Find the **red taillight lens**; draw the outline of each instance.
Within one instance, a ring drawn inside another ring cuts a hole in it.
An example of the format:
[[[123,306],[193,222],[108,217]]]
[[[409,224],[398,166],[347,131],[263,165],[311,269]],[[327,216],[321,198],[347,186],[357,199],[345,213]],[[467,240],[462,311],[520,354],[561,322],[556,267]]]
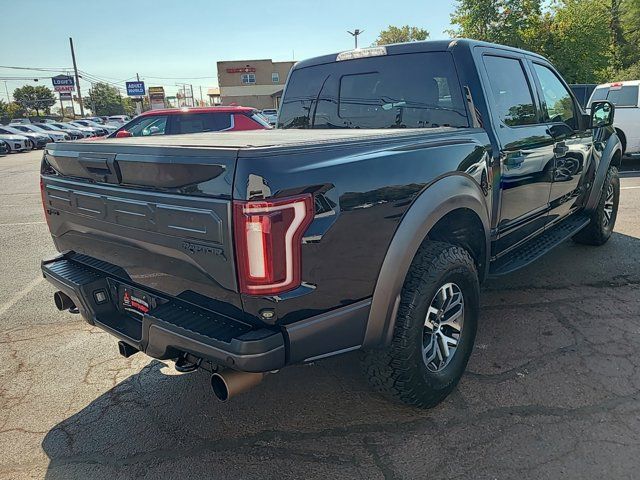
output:
[[[46,196],[46,192],[44,183],[42,178],[40,178],[40,186],[41,198],[45,219],[48,225],[49,223],[49,216],[47,212]]]
[[[263,201],[234,201],[234,227],[236,254],[240,292],[253,295],[272,295],[291,290],[299,286],[301,282],[301,242],[303,234],[313,219],[314,207],[311,194],[282,199]]]

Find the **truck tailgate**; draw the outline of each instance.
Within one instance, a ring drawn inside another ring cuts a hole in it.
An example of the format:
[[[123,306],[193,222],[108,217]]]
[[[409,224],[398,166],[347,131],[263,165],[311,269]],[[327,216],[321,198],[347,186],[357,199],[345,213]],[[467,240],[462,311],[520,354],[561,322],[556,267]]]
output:
[[[42,191],[48,224],[58,251],[74,251],[109,263],[122,268],[134,282],[164,293],[208,306],[224,313],[236,313],[241,307],[237,288],[231,232],[231,194],[237,151],[232,149],[191,148],[135,146],[118,144],[63,143],[49,147],[45,154],[42,170]]]

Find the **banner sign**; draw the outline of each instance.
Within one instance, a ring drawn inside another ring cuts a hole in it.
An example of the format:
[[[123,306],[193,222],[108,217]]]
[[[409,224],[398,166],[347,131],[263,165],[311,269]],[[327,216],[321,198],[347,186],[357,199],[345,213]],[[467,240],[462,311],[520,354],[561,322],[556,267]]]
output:
[[[149,87],[148,90],[149,97],[151,108],[152,110],[165,108],[165,93],[163,87]]]
[[[71,92],[60,92],[60,100],[67,100],[71,101],[72,100],[72,96]]]
[[[145,85],[143,81],[132,81],[126,82],[127,96],[145,96]]]
[[[68,92],[75,91],[75,85],[74,78],[70,76],[63,75],[59,75],[52,78],[52,82],[55,92]]]
[[[247,66],[245,67],[239,67],[227,68],[226,71],[228,73],[255,73],[257,68],[253,67]]]

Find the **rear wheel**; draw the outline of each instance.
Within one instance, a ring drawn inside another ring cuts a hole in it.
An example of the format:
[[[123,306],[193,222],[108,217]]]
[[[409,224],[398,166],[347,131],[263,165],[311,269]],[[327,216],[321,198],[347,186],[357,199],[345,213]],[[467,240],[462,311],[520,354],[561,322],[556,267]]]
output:
[[[578,243],[597,246],[602,245],[607,242],[611,235],[616,221],[619,202],[620,188],[620,184],[617,167],[611,166],[608,171],[603,185],[600,199],[596,208],[591,214],[591,222],[582,230],[573,236],[573,240]]]
[[[479,302],[479,285],[477,272],[473,260],[467,251],[460,247],[441,242],[428,242],[421,247],[412,264],[403,287],[400,304],[391,344],[383,349],[371,350],[364,353],[363,366],[369,381],[375,389],[404,403],[425,408],[433,407],[445,398],[456,386],[464,371],[475,340]]]

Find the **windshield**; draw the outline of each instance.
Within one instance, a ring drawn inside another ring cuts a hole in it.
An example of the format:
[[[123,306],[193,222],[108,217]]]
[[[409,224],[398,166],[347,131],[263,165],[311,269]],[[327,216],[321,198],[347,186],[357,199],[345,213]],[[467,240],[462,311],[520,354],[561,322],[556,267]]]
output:
[[[337,128],[424,128],[445,126],[458,127],[469,127],[464,98],[451,55],[446,52],[431,52],[374,57],[343,61],[297,69],[292,72],[283,99],[278,122],[278,128],[318,128],[322,129]]]

